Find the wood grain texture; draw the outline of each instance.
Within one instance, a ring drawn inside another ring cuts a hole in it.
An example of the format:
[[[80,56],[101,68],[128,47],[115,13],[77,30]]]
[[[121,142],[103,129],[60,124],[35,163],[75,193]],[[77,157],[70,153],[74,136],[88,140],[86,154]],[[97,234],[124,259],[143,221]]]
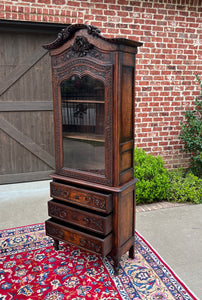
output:
[[[53,109],[53,105],[51,102],[47,101],[0,101],[0,111],[3,112],[13,111],[13,112],[17,111],[21,112],[26,111],[52,111]]]
[[[9,122],[2,118],[0,118],[0,128],[7,134],[14,139],[20,144],[27,149],[44,162],[51,167],[54,168],[54,157],[53,157],[39,146],[31,139],[27,136],[25,135],[15,127],[10,124]]]
[[[45,55],[48,52],[40,48],[34,52],[32,56],[27,58],[23,61],[21,66],[16,66],[12,72],[8,74],[8,75],[0,85],[0,96],[8,90],[12,84],[16,82],[21,77],[34,65]]]
[[[11,182],[13,183],[28,182],[42,180],[49,180],[49,176],[52,172],[52,169],[47,170],[49,171],[41,171],[24,173],[10,174],[0,175],[0,184],[8,184]]]
[[[0,63],[1,94],[0,98],[1,124],[0,137],[1,141],[0,148],[1,174],[5,175],[5,178],[19,182],[20,175],[22,175],[22,181],[26,180],[27,173],[30,180],[37,180],[47,178],[44,174],[51,173],[50,168],[54,168],[54,148],[53,125],[52,100],[51,70],[50,63],[50,58],[47,52],[40,46],[46,41],[50,40],[56,34],[48,33],[36,33],[36,31],[31,33],[22,30],[18,33],[17,26],[15,34],[8,30],[1,32],[0,39],[1,50]],[[38,174],[38,176],[30,174]]]

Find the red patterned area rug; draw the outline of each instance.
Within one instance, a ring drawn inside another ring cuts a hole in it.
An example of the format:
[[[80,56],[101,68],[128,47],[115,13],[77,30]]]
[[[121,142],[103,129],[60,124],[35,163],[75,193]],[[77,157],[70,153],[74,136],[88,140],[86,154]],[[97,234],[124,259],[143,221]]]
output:
[[[135,300],[140,299],[161,299],[165,300],[176,299],[180,300],[185,299],[190,300],[197,299],[179,279],[145,240],[136,232],[136,245],[135,260],[129,259],[127,254],[122,257],[120,268],[120,275],[116,277],[113,276],[113,271],[112,262],[110,258],[101,259],[100,257],[88,252],[83,251],[75,247],[60,242],[60,249],[57,253],[53,247],[52,239],[45,235],[44,224],[37,224],[29,226],[0,231],[0,300],[9,300],[14,299],[21,300],[26,299],[30,300],[34,299],[39,300],[52,300],[73,299],[77,300],[94,299],[131,299]]]

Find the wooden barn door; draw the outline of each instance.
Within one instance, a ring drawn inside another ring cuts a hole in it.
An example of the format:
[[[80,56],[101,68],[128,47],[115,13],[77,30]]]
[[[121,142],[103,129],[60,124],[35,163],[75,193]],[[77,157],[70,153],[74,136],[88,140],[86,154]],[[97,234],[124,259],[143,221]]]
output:
[[[16,25],[15,29],[9,30],[9,25],[7,30],[0,30],[0,184],[30,181],[48,179],[48,176],[54,168],[54,149],[53,126],[52,101],[52,87],[51,80],[50,59],[47,51],[42,48],[43,44],[56,38],[55,30],[50,31],[37,29],[38,30],[24,30]]]

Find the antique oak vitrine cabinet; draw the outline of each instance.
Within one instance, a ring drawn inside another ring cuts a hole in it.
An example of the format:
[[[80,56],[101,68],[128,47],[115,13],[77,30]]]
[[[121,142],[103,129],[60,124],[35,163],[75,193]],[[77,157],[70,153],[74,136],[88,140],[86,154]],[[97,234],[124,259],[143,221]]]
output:
[[[137,47],[142,45],[141,43],[121,38],[109,39],[102,36],[96,27],[80,24],[69,26],[61,32],[53,43],[44,46],[49,52],[51,57],[54,107],[55,143],[56,173],[52,175],[53,181],[51,185],[51,195],[53,199],[48,202],[48,210],[50,219],[46,221],[46,234],[54,239],[55,249],[58,249],[59,241],[63,241],[104,256],[109,255],[113,258],[115,274],[118,273],[119,260],[122,254],[129,250],[129,255],[132,259],[134,255],[135,195],[135,188],[136,180],[133,175],[133,165],[134,133],[133,129],[134,117],[134,98],[135,56],[137,52]]]

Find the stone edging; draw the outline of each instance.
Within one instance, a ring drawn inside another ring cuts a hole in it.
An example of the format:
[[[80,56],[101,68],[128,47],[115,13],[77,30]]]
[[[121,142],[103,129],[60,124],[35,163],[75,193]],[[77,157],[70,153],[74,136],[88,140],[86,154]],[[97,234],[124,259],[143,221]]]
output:
[[[189,203],[178,203],[164,202],[160,202],[158,203],[154,203],[141,205],[137,205],[136,207],[136,211],[137,213],[142,212],[153,211],[153,210],[169,208],[177,207],[181,206],[190,205]]]

